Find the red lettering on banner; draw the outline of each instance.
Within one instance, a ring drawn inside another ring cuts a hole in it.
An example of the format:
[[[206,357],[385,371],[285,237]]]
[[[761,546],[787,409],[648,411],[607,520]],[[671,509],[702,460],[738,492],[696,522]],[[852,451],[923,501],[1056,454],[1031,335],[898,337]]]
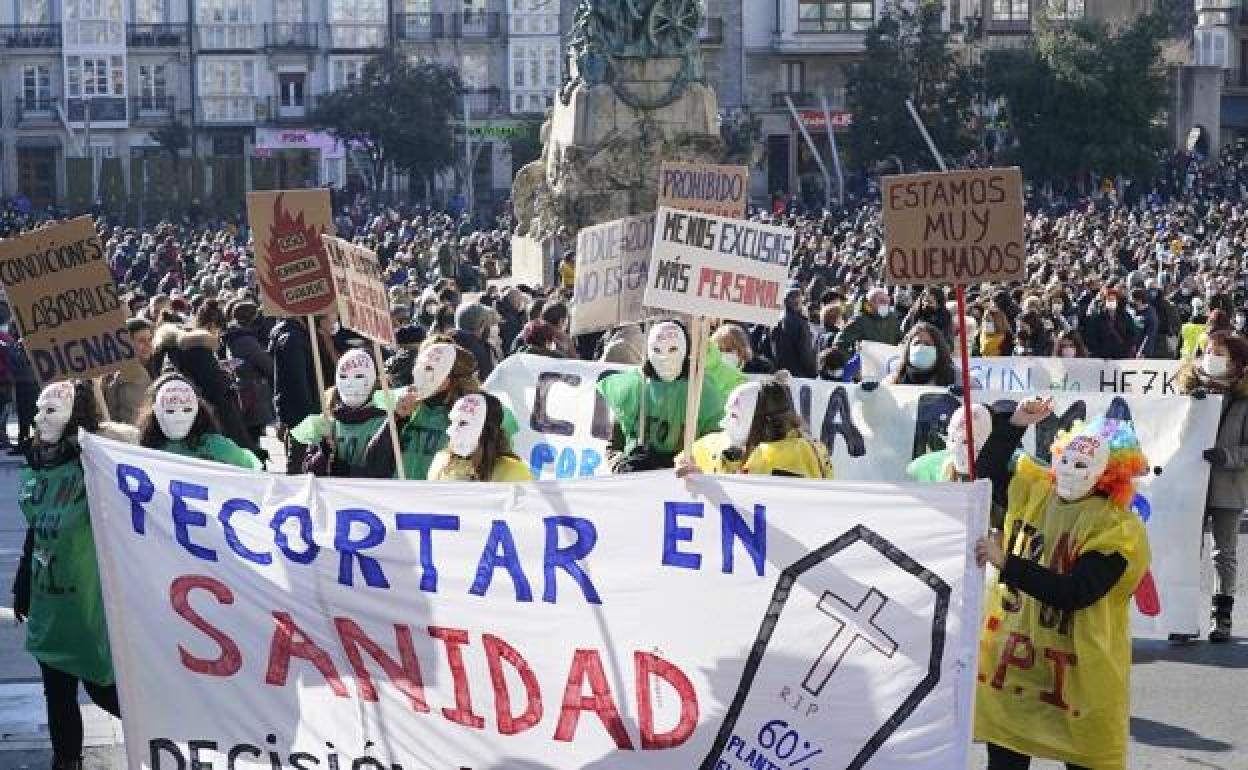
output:
[[[699,714],[699,706],[695,690],[687,676],[672,663],[650,653],[638,651],[634,653],[635,667],[635,684],[638,698],[641,745],[642,750],[670,749],[683,744],[695,730]],[[677,692],[681,706],[680,716],[676,726],[664,733],[655,732],[653,707],[651,693],[651,677],[664,680]]]
[[[495,699],[495,707],[499,733],[503,735],[514,735],[529,729],[539,723],[544,713],[539,683],[529,664],[516,649],[500,638],[486,633],[482,639]],[[519,715],[512,715],[511,699],[502,665],[503,661],[507,662],[520,677],[525,689],[526,706],[524,712]]]
[[[334,622],[341,644],[354,672],[361,699],[377,702],[378,694],[371,675],[360,652],[361,646],[379,664],[396,688],[406,695],[413,711],[427,714],[430,710],[424,698],[423,678],[414,647],[410,627],[400,624],[394,626],[400,661],[396,662],[378,643],[374,641],[353,621],[347,618],[335,617]]]
[[[189,592],[195,589],[203,589],[212,594],[220,604],[229,605],[234,603],[234,596],[228,586],[213,578],[197,575],[187,575],[175,579],[170,585],[170,601],[175,612],[215,642],[220,647],[221,653],[214,661],[196,657],[179,643],[178,649],[181,662],[184,667],[193,672],[212,676],[227,677],[234,675],[242,668],[242,658],[240,649],[230,637],[210,624],[189,605]]]
[[[288,677],[291,658],[296,657],[304,659],[312,663],[322,675],[336,696],[345,698],[350,696],[342,682],[330,656],[297,626],[289,614],[275,610],[272,614],[276,622],[271,642],[266,677],[266,684],[284,686]]]
[[[1077,659],[1074,653],[1046,648],[1044,652],[1044,657],[1052,662],[1054,667],[1053,686],[1052,691],[1043,693],[1038,697],[1041,701],[1054,706],[1064,711],[1068,710],[1069,706],[1064,697],[1064,686],[1066,667],[1076,665]]]
[[[577,649],[570,669],[563,696],[561,710],[554,737],[555,741],[570,742],[574,739],[580,714],[584,711],[593,711],[599,718],[619,749],[633,750],[633,746],[612,696],[602,665],[600,657],[596,650]],[[586,678],[590,686],[591,696],[583,695]]]
[[[1012,666],[1025,670],[1032,668],[1035,663],[1035,650],[1030,638],[1021,633],[1011,632],[1004,646],[1001,658],[990,684],[997,689],[1001,689],[1004,684],[1008,668]]]
[[[466,630],[430,626],[427,631],[431,637],[442,641],[446,648],[447,662],[452,674],[456,705],[454,709],[443,707],[442,712],[445,718],[452,722],[476,729],[482,729],[486,720],[472,711],[471,695],[461,647],[469,643],[469,636]]]

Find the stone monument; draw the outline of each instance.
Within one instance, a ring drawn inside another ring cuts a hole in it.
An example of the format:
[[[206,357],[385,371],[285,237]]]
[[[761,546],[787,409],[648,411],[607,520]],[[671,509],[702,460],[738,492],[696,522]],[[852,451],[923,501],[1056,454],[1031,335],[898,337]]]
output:
[[[724,143],[716,94],[705,82],[698,36],[704,17],[703,0],[579,0],[569,47],[571,77],[542,128],[543,157],[521,168],[514,181],[513,200],[517,215],[517,243],[512,256],[530,253],[565,227],[569,238],[583,227],[655,210],[658,171],[662,160],[717,163],[742,162],[740,142]]]

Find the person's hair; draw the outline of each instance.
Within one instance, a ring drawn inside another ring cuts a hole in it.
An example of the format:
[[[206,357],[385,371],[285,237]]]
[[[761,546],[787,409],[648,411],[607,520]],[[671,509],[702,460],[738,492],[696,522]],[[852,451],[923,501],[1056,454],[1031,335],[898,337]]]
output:
[[[221,432],[220,424],[212,407],[202,396],[192,381],[177,373],[171,372],[163,375],[150,385],[145,396],[145,403],[136,423],[139,434],[139,442],[142,447],[160,449],[170,440],[163,432],[156,417],[155,410],[156,395],[163,385],[172,381],[180,381],[190,385],[196,394],[198,402],[198,412],[190,431],[184,441],[190,448],[197,448],[206,434]]]
[[[824,329],[828,329],[832,327],[841,319],[842,313],[841,307],[837,305],[824,305],[819,314],[820,322]]]
[[[789,386],[790,377],[787,371],[782,370],[761,384],[754,414],[746,442],[745,453],[747,457],[758,444],[784,440],[794,431],[804,432],[804,422],[795,410]]]
[[[839,369],[843,369],[847,362],[847,357],[844,352],[833,346],[825,349],[818,354],[817,363],[819,371],[826,371],[830,372]]]
[[[1140,288],[1136,288],[1131,291],[1131,301],[1139,303],[1149,303],[1149,296],[1147,290]]]
[[[136,317],[127,319],[126,324],[127,332],[132,336],[143,331],[154,332],[154,327],[152,322],[147,319]]]
[[[538,296],[529,305],[527,314],[528,320],[542,320],[542,316],[546,302],[545,298]]]
[[[568,310],[566,304],[560,301],[555,301],[545,305],[541,312],[541,319],[556,327],[561,327],[563,323],[568,317]]]
[[[1230,331],[1232,327],[1231,320],[1228,314],[1223,310],[1219,308],[1213,310],[1208,314],[1206,322],[1206,328],[1210,334],[1220,331]]]
[[[556,337],[554,328],[547,322],[540,320],[529,321],[522,329],[519,335],[520,339],[527,345],[539,348],[546,348]]]
[[[753,357],[753,352],[748,336],[743,328],[734,323],[724,323],[714,333],[711,338],[722,351],[725,342],[731,351],[736,352],[742,365],[750,361]]]
[[[243,300],[235,303],[230,314],[233,321],[242,326],[249,326],[254,323],[258,315],[258,309],[257,305],[249,301]]]
[[[918,321],[904,337],[900,346],[901,358],[898,369],[889,380],[890,382],[905,383],[912,372],[937,384],[954,384],[957,377],[951,354],[950,345],[943,332],[928,322]],[[912,367],[909,361],[909,349],[916,337],[923,333],[931,339],[937,350],[937,359],[933,368],[925,372]]]
[[[102,421],[102,416],[96,396],[94,387],[90,380],[71,380],[74,391],[74,396],[69,420],[66,425],[62,434],[62,439],[76,439],[79,427],[91,433],[97,432]],[[36,430],[33,439],[35,447],[43,444]]]
[[[210,328],[225,329],[227,324],[226,318],[221,308],[220,301],[216,299],[206,299],[197,309],[194,316],[193,327],[197,329],[206,329]]]
[[[478,335],[490,325],[490,319],[492,312],[488,307],[478,302],[460,304],[455,313],[455,327],[471,335]]]
[[[480,395],[484,398],[486,405],[486,415],[477,451],[476,464],[479,480],[488,481],[498,460],[503,457],[519,459],[514,451],[504,426],[505,411],[501,402],[496,396],[481,390]]]
[[[1225,348],[1231,361],[1232,368],[1240,377],[1248,366],[1248,341],[1236,334],[1225,330],[1221,330],[1209,334],[1206,350],[1210,349],[1216,345]]]

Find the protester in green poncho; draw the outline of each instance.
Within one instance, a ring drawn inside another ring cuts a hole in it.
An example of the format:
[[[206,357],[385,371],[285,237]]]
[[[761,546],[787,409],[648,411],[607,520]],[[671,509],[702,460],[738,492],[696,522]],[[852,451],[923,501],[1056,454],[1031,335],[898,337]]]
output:
[[[227,464],[250,470],[262,470],[263,465],[255,455],[221,434],[219,425],[210,405],[203,400],[190,382],[179,375],[171,373],[159,378],[149,390],[149,405],[139,419],[140,442],[143,446],[180,455]]]
[[[346,477],[369,477],[369,470],[366,461],[370,441],[381,432],[383,436],[387,427],[384,394],[377,386],[378,379],[376,365],[371,355],[366,350],[354,349],[339,358],[329,415],[317,414],[305,418],[291,433],[293,439],[312,448],[305,456],[303,470],[319,476]]]
[[[606,377],[596,386],[611,409],[613,418],[612,436],[608,444],[608,460],[614,474],[673,467],[675,455],[681,445],[686,418],[689,360],[689,344],[685,328],[675,321],[663,321],[652,327],[647,340],[647,361],[643,366]],[[703,385],[696,432],[697,438],[719,429],[727,393],[736,382],[724,390],[708,367],[708,375]],[[643,385],[645,428],[644,443],[639,428],[642,415]]]
[[[77,437],[80,428],[93,433],[101,429],[98,407],[90,384],[79,381],[55,383],[46,387],[37,399],[36,436],[28,452],[28,464],[21,472],[18,503],[29,527],[14,586],[14,613],[19,623],[26,622],[26,648],[38,661],[43,679],[53,757],[52,770],[80,769],[84,727],[76,697],[80,680],[93,701],[108,713],[120,716],[80,453]]]

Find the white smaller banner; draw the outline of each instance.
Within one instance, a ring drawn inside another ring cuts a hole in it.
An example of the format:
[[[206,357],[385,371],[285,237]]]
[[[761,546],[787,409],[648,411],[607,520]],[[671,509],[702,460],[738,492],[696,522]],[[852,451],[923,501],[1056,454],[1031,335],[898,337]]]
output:
[[[578,234],[574,294],[571,310],[571,333],[580,334],[608,329],[624,322],[642,320],[642,301],[650,259],[654,230],[655,214],[647,214],[616,220],[580,230]]]
[[[758,223],[660,207],[657,214],[654,243],[644,300],[645,306],[698,316],[770,325],[777,323],[783,314],[783,296],[795,243],[795,232],[791,229]]]
[[[972,389],[1018,392],[1058,391],[1115,393],[1149,395],[1177,395],[1177,375],[1184,362],[1170,359],[1110,359],[1007,356],[1003,357],[974,357],[970,359]],[[898,369],[902,353],[901,347],[864,340],[859,349],[863,381],[881,381]]]

